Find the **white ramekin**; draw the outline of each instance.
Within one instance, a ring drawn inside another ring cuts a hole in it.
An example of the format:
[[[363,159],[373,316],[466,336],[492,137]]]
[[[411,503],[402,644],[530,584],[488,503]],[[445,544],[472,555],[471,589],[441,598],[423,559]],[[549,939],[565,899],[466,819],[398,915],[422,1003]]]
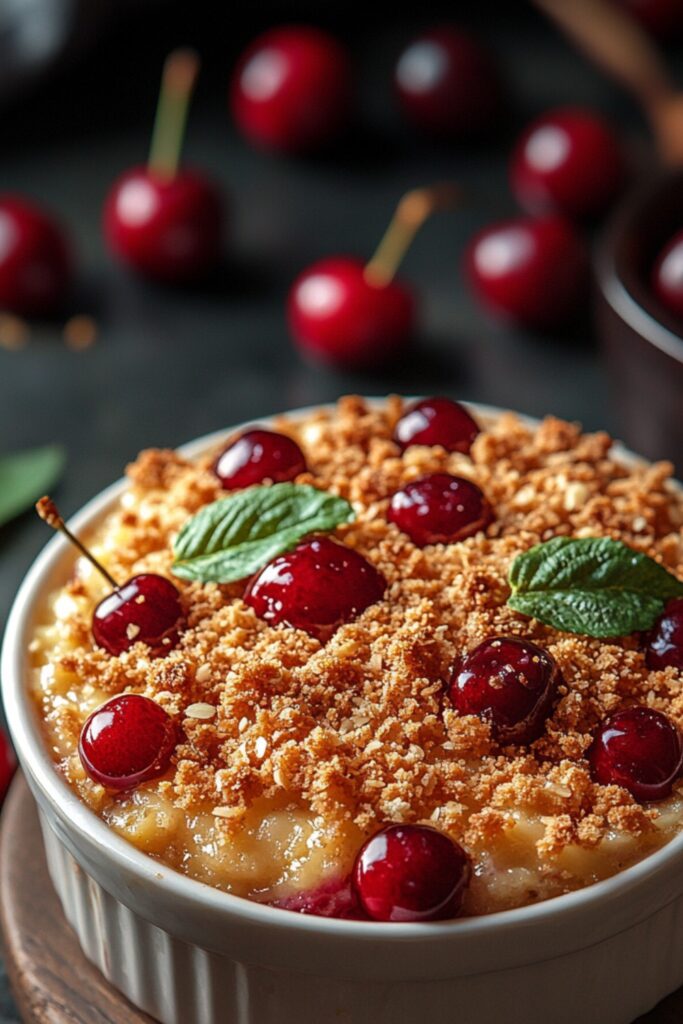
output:
[[[17,597],[7,625],[1,664],[3,696],[13,741],[38,806],[50,873],[66,914],[88,958],[135,1004],[166,1024],[417,1024],[423,1020],[433,1024],[526,1024],[537,1019],[556,1024],[626,1024],[683,983],[683,834],[632,868],[583,890],[530,907],[475,919],[416,925],[335,921],[293,914],[237,898],[190,879],[138,851],[112,831],[80,801],[56,771],[43,742],[37,715],[27,687],[27,652],[36,612],[47,591],[65,581],[74,559],[67,543],[56,535],[31,567]],[[120,481],[91,501],[70,524],[79,532],[94,526],[115,504],[125,486]],[[225,430],[183,448],[194,457],[227,434]],[[474,406],[474,413],[482,417],[496,410]]]

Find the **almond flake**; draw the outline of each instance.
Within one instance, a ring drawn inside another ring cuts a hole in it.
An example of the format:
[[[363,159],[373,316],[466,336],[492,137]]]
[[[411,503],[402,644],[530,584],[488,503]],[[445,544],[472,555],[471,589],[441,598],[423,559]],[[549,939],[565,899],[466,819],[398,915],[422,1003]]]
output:
[[[199,720],[208,720],[212,718],[216,715],[216,708],[208,703],[199,702],[189,705],[185,711],[186,718],[187,717]]]
[[[265,737],[259,736],[256,741],[254,749],[255,755],[259,760],[263,759],[267,751],[268,743]]]
[[[134,640],[138,636],[141,631],[140,626],[133,623],[129,623],[126,628],[126,634],[129,640]]]
[[[204,663],[199,666],[196,672],[195,678],[197,682],[202,683],[208,682],[211,678],[211,669],[209,665]]]

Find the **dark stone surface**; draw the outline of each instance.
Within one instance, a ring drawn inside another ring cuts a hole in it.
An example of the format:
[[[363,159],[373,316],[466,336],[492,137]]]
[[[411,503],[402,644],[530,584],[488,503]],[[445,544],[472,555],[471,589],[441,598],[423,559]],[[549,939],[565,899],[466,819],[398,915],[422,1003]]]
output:
[[[113,24],[94,49],[15,106],[0,111],[3,140],[0,161],[0,190],[21,190],[57,210],[71,231],[82,274],[74,309],[94,314],[101,333],[93,349],[78,354],[65,349],[58,325],[40,325],[25,350],[0,352],[0,451],[11,451],[57,439],[68,448],[68,468],[56,495],[68,515],[115,478],[142,446],[172,446],[211,430],[279,410],[331,400],[344,393],[441,392],[539,414],[550,412],[581,421],[589,428],[615,426],[607,401],[605,376],[586,322],[565,337],[533,337],[493,324],[475,307],[460,277],[459,263],[465,242],[475,227],[515,209],[506,185],[505,157],[516,126],[532,113],[556,103],[588,103],[615,117],[637,150],[646,134],[632,106],[531,12],[509,3],[504,17],[495,17],[495,4],[479,4],[479,27],[499,50],[514,92],[516,113],[489,148],[439,149],[400,129],[388,103],[387,69],[410,28],[383,24],[379,13],[363,16],[326,4],[324,18],[352,42],[362,76],[366,127],[335,154],[311,161],[284,160],[253,151],[234,135],[225,108],[225,82],[235,51],[269,20],[306,18],[306,4],[257,8],[252,23],[217,32],[210,3],[192,4],[140,5],[133,19]],[[205,56],[205,69],[192,115],[186,150],[188,160],[204,167],[231,192],[231,242],[226,264],[213,280],[199,289],[169,291],[135,280],[113,265],[102,245],[99,226],[101,203],[115,173],[145,159],[161,59],[171,44],[197,43]],[[306,366],[292,351],[284,324],[283,301],[294,274],[314,259],[336,251],[370,256],[401,193],[410,186],[446,178],[460,179],[470,196],[466,207],[433,220],[422,230],[402,269],[422,293],[423,329],[412,357],[378,375],[342,374]],[[30,512],[0,531],[0,622],[4,620],[21,577],[47,537],[45,528]],[[0,1024],[16,1021],[5,986],[0,982]]]

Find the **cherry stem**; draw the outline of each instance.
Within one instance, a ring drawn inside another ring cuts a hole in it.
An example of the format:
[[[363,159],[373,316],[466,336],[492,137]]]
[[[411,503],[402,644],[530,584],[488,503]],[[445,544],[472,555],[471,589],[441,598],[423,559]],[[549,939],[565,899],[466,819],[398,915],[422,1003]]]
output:
[[[179,49],[172,52],[165,61],[148,162],[149,171],[162,178],[170,180],[174,178],[178,168],[184,135],[188,109],[190,100],[198,74],[200,61],[197,53],[190,49]]]
[[[364,275],[367,283],[378,286],[384,286],[390,283],[420,227],[434,212],[454,206],[461,198],[461,190],[455,183],[440,183],[432,186],[411,190],[402,197],[392,219],[371,260],[366,264]]]
[[[67,538],[91,563],[102,575],[116,591],[120,586],[111,575],[74,534],[70,531],[52,499],[45,495],[36,504],[36,510],[41,519],[55,530],[64,534]]]

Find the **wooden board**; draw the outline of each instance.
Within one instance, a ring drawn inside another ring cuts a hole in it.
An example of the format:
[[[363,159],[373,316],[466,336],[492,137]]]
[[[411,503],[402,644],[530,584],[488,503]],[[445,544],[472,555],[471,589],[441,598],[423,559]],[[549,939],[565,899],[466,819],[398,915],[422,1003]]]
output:
[[[0,836],[0,924],[2,928],[6,963],[14,994],[26,1024],[154,1024],[151,1018],[137,1010],[111,987],[82,954],[76,938],[64,918],[47,873],[39,826],[33,800],[23,778],[17,777],[3,809]],[[683,988],[666,999],[653,1011],[639,1018],[637,1024],[683,1024],[683,993]]]

